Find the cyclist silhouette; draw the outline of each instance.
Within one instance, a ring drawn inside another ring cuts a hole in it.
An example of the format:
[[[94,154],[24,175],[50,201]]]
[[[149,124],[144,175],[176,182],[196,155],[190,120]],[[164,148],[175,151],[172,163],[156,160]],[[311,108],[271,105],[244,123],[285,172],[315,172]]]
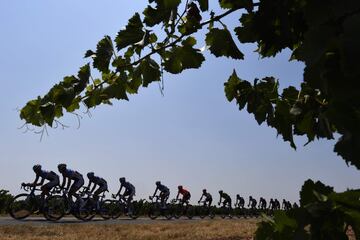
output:
[[[159,198],[160,196],[161,203],[163,207],[164,207],[169,197],[170,193],[169,188],[162,184],[161,183],[160,181],[156,181],[156,188],[154,193],[152,197],[152,198],[155,197],[156,194],[158,190],[160,191]]]
[[[248,208],[250,205],[251,209],[256,209],[257,203],[257,201],[251,196],[249,196],[249,201]]]
[[[89,172],[87,175],[87,176],[89,180],[88,186],[85,188],[91,193],[95,192],[94,193],[92,198],[96,201],[98,201],[99,197],[100,194],[106,191],[108,191],[108,187],[107,182],[106,180],[100,177],[94,175],[94,172]],[[98,189],[94,192],[95,189],[98,185]],[[93,186],[91,190],[90,189],[90,188],[93,183]]]
[[[240,208],[244,208],[245,202],[244,198],[242,197],[238,194],[237,193],[236,198],[235,206]]]
[[[266,209],[267,207],[267,203],[265,199],[261,197],[260,198],[258,208],[261,209]]]
[[[42,166],[40,165],[34,165],[33,167],[33,171],[34,171],[36,175],[35,180],[31,183],[22,183],[23,186],[28,186],[32,187],[41,186],[41,203],[44,203],[45,196],[49,196],[49,191],[50,193],[51,189],[59,185],[59,177],[55,172],[42,170]],[[44,185],[45,180],[46,180],[50,181],[45,184]]]
[[[222,198],[223,200],[224,198],[223,205],[225,208],[227,204],[230,209],[232,208],[231,203],[232,201],[230,196],[222,191],[222,190],[219,191],[220,199],[218,204],[220,205],[222,201]]]
[[[81,197],[76,193],[84,184],[84,180],[83,176],[79,172],[68,169],[66,164],[59,164],[58,167],[59,172],[61,173],[63,177],[63,181],[60,188],[64,189],[67,181],[67,187],[65,188],[68,192],[68,196],[71,202],[72,200],[72,196],[73,196],[78,199]],[[71,184],[71,181],[73,181],[73,184]]]
[[[191,195],[189,191],[185,189],[184,189],[182,185],[179,185],[178,188],[178,193],[176,197],[176,200],[178,200],[180,194],[182,195],[181,204],[188,204],[191,197]]]
[[[127,181],[126,181],[125,177],[121,177],[120,179],[119,177],[120,186],[119,190],[115,196],[119,196],[121,194],[121,190],[124,188],[125,190],[123,194],[124,197],[128,197],[126,199],[127,204],[130,204],[133,199],[133,198],[135,195],[135,189],[134,185]]]
[[[209,193],[208,193],[206,189],[203,189],[201,198],[200,199],[198,202],[199,204],[203,198],[205,198],[204,202],[204,206],[206,206],[210,207],[212,203],[213,199],[212,200],[212,195]]]

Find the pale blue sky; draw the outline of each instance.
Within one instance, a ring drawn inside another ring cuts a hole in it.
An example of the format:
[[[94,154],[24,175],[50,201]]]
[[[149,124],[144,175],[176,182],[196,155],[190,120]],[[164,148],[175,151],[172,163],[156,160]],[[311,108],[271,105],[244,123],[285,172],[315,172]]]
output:
[[[33,1],[0,0],[0,65],[2,93],[0,97],[1,120],[0,129],[0,188],[9,189],[13,193],[19,193],[20,182],[33,180],[32,164],[41,163],[45,169],[55,169],[58,163],[65,162],[72,168],[84,173],[92,171],[108,180],[111,193],[117,190],[119,177],[124,176],[136,185],[138,199],[153,194],[155,180],[160,180],[171,188],[174,197],[177,184],[182,184],[192,192],[193,200],[198,199],[201,190],[205,187],[218,198],[217,190],[222,189],[233,196],[238,193],[245,196],[287,198],[293,201],[298,200],[298,192],[305,179],[312,178],[333,186],[339,191],[359,186],[360,174],[354,167],[349,167],[332,151],[334,141],[317,141],[303,148],[304,139],[297,138],[298,151],[292,150],[289,145],[277,137],[274,129],[258,125],[251,115],[238,111],[234,103],[229,104],[224,95],[223,84],[235,68],[240,77],[251,81],[256,77],[273,76],[280,79],[281,86],[298,85],[302,77],[303,65],[296,62],[288,62],[289,52],[285,52],[276,58],[260,60],[251,45],[238,45],[246,55],[246,61],[235,61],[224,58],[217,59],[206,53],[207,60],[199,70],[189,70],[180,75],[165,74],[165,97],[161,96],[157,83],[140,90],[140,94],[131,96],[129,102],[115,102],[114,106],[102,106],[92,110],[92,118],[84,117],[80,129],[76,129],[78,123],[74,117],[65,117],[62,122],[72,127],[63,131],[58,129],[49,131],[50,136],[39,142],[39,136],[32,133],[23,134],[16,128],[22,125],[15,108],[21,107],[29,100],[43,94],[66,75],[75,74],[87,60],[82,58],[86,49],[95,49],[96,43],[105,35],[115,36],[118,30],[126,24],[135,11],[142,11],[148,1],[113,1],[107,0],[99,1],[79,0],[49,1],[41,0]],[[237,23],[239,15],[226,17],[225,22],[232,26]],[[199,39],[199,47],[203,46],[203,39]],[[211,8],[215,8],[215,1],[211,1]]]

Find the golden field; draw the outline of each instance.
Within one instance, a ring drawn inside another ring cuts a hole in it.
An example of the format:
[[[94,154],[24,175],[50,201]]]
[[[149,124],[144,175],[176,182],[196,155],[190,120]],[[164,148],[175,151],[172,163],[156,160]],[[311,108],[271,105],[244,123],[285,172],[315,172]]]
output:
[[[139,239],[152,240],[172,239],[177,240],[230,240],[251,239],[257,227],[258,220],[209,220],[207,221],[185,221],[178,222],[174,221],[161,223],[157,222],[148,224],[91,224],[57,224],[37,225],[23,224],[7,226],[0,226],[0,239],[3,240],[85,240],[117,240],[128,239],[135,240]]]

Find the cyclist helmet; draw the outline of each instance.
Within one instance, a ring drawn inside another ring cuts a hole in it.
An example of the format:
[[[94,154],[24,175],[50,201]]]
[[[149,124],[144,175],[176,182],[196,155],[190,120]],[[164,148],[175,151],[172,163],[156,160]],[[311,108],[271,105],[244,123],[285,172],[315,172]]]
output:
[[[62,172],[66,170],[67,165],[62,163],[63,164],[59,164],[58,167],[59,172]]]
[[[89,179],[94,177],[94,172],[90,172],[86,174],[88,175],[87,176]]]
[[[240,197],[240,195],[238,194],[235,196]]]
[[[161,183],[160,181],[156,181],[156,185],[158,186],[162,184]]]
[[[41,169],[42,168],[41,165],[37,165],[39,164],[33,166],[33,171],[35,172],[39,172]]]
[[[124,178],[126,177],[123,177],[119,178],[119,181],[122,183],[124,183],[126,179]]]
[[[202,190],[204,194],[205,193],[208,191],[205,189]]]
[[[182,184],[181,186],[180,184],[178,187],[179,190],[182,190],[183,188]]]
[[[223,190],[219,190],[219,194],[222,194],[223,192]]]

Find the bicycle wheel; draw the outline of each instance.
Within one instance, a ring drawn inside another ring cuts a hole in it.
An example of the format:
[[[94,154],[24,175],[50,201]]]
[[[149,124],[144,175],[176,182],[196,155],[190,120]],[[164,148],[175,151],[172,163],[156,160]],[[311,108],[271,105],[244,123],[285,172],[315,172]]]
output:
[[[119,218],[120,216],[124,214],[125,210],[125,205],[123,203],[116,201],[114,203],[113,201],[112,210],[112,218],[115,219]]]
[[[229,209],[228,210],[228,216],[231,220],[233,217],[233,209],[231,208]]]
[[[191,205],[189,204],[187,207],[186,212],[186,216],[189,218],[187,219],[192,219],[195,214],[195,208]]]
[[[261,210],[257,209],[255,209],[254,213],[254,217],[257,218],[259,218],[261,214]]]
[[[225,206],[221,207],[221,213],[220,215],[222,219],[225,219],[227,217],[232,218],[232,214],[230,209],[227,207],[223,207]]]
[[[174,216],[177,220],[178,219],[182,216],[183,212],[183,206],[180,204],[175,204],[177,205],[173,205],[172,210],[173,208],[173,218]]]
[[[84,221],[89,221],[93,219],[95,217],[96,213],[96,206],[92,199],[83,199],[81,203],[80,200],[76,200],[72,210],[72,214],[79,219],[83,220]]]
[[[161,213],[160,205],[155,203],[152,203],[149,208],[148,215],[150,219],[156,219]]]
[[[131,202],[128,207],[128,216],[133,219],[137,219],[139,217],[140,211],[140,207],[141,207],[138,203],[137,201],[133,201],[135,202]]]
[[[112,211],[113,201],[111,200],[104,200],[106,201],[101,201],[99,204],[99,213],[102,218],[106,220],[110,219],[112,216]]]
[[[173,217],[172,208],[171,210],[172,205],[168,204],[166,204],[166,208],[164,209],[162,209],[162,213],[164,217],[168,220],[171,220]]]
[[[253,209],[248,209],[247,212],[247,217],[252,218],[253,216]]]
[[[199,216],[202,220],[203,219],[207,216],[208,208],[205,206],[201,206],[200,205],[199,210],[198,214],[199,212]]]
[[[45,200],[44,215],[46,219],[51,221],[55,221],[59,220],[65,215],[67,207],[67,202],[65,198],[63,196],[59,195],[52,195],[54,196],[50,196]]]
[[[220,217],[223,219],[225,219],[227,214],[227,207],[226,209],[223,205],[220,209]]]
[[[215,212],[214,207],[210,207],[208,210],[208,216],[211,218],[209,219],[214,219],[215,217]]]
[[[20,194],[16,196],[15,196],[13,200],[10,203],[8,208],[10,216],[18,220],[24,219],[32,214],[36,209],[36,200],[33,195],[25,194]]]
[[[243,218],[244,217],[244,213],[243,209],[242,209],[239,207],[238,207],[234,209],[234,215],[238,218]]]

